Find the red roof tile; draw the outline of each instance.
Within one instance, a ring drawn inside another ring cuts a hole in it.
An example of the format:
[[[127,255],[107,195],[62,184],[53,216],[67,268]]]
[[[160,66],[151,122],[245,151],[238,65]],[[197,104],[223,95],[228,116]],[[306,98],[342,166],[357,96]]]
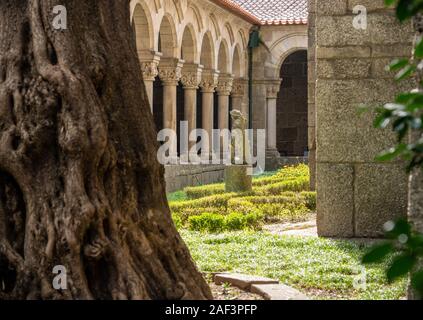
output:
[[[307,24],[308,20],[308,9],[307,0],[218,0],[221,4],[231,8],[252,22],[251,16],[252,16],[258,20],[260,24],[265,25],[296,24]]]

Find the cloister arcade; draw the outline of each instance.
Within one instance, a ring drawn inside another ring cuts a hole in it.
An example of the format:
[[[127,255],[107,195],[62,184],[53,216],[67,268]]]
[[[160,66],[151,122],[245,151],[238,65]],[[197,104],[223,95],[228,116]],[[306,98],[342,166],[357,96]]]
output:
[[[223,0],[132,0],[131,5],[131,15],[137,49],[149,102],[158,129],[168,128],[178,132],[181,121],[187,121],[189,132],[199,127],[207,131],[211,138],[213,129],[228,129],[230,125],[230,110],[235,109],[240,110],[248,119],[252,110],[250,128],[267,130],[267,155],[270,160],[280,157],[277,151],[278,113],[276,107],[284,102],[278,102],[278,96],[281,86],[280,72],[283,62],[289,54],[301,49],[307,49],[307,24],[297,24],[264,25],[258,20],[222,6]],[[253,58],[250,64],[248,44],[251,30],[260,28],[260,46],[253,51]],[[178,142],[172,141],[172,152],[178,153]],[[307,96],[306,90],[303,94]]]

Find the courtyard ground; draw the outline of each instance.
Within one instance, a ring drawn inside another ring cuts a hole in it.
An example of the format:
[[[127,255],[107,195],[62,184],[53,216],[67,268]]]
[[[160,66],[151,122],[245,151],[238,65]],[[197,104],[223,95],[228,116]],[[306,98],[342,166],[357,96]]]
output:
[[[317,237],[313,210],[316,202],[311,200],[313,193],[308,192],[303,181],[306,166],[301,166],[285,171],[268,173],[254,179],[254,192],[247,194],[225,194],[222,185],[215,185],[190,188],[169,195],[170,204],[175,221],[199,268],[205,275],[220,272],[233,272],[278,279],[281,283],[294,287],[312,299],[363,299],[368,300],[391,299],[403,299],[406,295],[406,280],[390,284],[386,279],[385,265],[381,264],[363,267],[359,262],[371,244],[367,241],[323,239]],[[217,299],[257,299],[232,288],[212,285],[213,291]],[[248,214],[250,219],[242,220]]]

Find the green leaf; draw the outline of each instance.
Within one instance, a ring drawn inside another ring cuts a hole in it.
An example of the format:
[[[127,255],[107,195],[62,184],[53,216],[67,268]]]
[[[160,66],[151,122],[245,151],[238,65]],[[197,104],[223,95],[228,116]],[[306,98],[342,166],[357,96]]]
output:
[[[412,65],[407,65],[399,72],[398,73],[395,78],[398,81],[400,81],[406,78],[411,76],[415,71],[416,70],[416,66]]]
[[[386,6],[389,6],[395,3],[397,1],[395,0],[386,0],[384,1]]]
[[[395,226],[393,230],[387,233],[387,234],[390,238],[394,239],[398,237],[403,234],[408,236],[410,239],[411,235],[411,226],[407,220],[405,219],[401,219],[395,223]]]
[[[374,247],[367,253],[366,253],[362,259],[362,263],[364,264],[377,263],[382,261],[387,255],[393,251],[393,245],[390,243],[385,243]]]
[[[421,38],[416,45],[414,55],[415,53],[416,58],[423,58],[423,38]]]
[[[409,64],[409,60],[407,59],[394,59],[388,66],[388,71],[396,71],[401,69],[405,67]]]
[[[383,162],[390,161],[396,158],[400,155],[406,150],[407,150],[407,145],[405,144],[400,144],[393,148],[392,148],[384,152],[377,156],[376,160],[380,162]]]
[[[420,270],[420,271],[413,273],[411,277],[411,283],[412,287],[422,295],[423,295],[423,270]]]
[[[396,98],[396,103],[401,104],[406,104],[410,102],[410,101],[414,101],[415,99],[419,97],[423,97],[423,95],[420,93],[409,92],[405,93],[400,93]]]
[[[416,258],[407,254],[403,254],[394,259],[393,263],[392,264],[389,268],[387,272],[387,277],[389,282],[392,282],[401,277],[406,275],[407,274],[411,271],[416,262]]]

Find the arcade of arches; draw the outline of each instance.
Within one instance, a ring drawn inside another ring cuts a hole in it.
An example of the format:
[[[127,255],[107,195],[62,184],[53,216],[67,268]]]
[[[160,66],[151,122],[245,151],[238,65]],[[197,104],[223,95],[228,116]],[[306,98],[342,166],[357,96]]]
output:
[[[278,165],[280,156],[304,156],[307,151],[307,102],[306,59],[304,53],[307,48],[307,24],[266,25],[260,26],[261,45],[252,52],[253,59],[249,62],[249,50],[248,45],[250,32],[255,26],[255,22],[220,5],[216,1],[202,0],[191,1],[187,0],[133,0],[131,4],[132,22],[135,33],[137,48],[147,93],[156,124],[158,129],[169,128],[178,132],[180,121],[188,121],[189,132],[197,128],[203,128],[209,132],[213,129],[228,129],[230,124],[229,113],[231,109],[239,110],[252,120],[250,127],[257,129],[266,129],[267,139],[267,163],[269,167]],[[212,182],[221,178],[222,169],[211,172],[206,180],[196,181],[200,183]],[[197,182],[185,180],[172,186],[172,181],[168,181],[168,190],[176,189]],[[175,155],[178,151],[178,142],[173,140],[172,149]]]

